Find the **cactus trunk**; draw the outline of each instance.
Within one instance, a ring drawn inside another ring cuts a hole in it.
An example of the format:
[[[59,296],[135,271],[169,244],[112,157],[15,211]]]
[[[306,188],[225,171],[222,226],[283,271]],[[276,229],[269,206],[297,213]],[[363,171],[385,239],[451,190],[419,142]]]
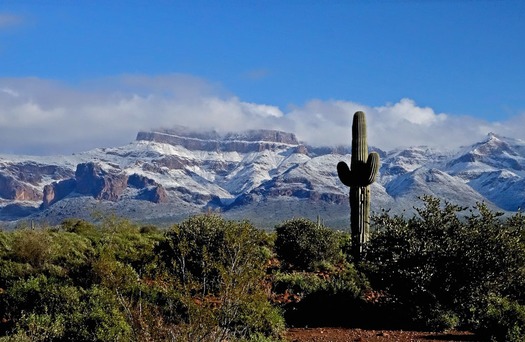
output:
[[[368,241],[369,233],[369,222],[370,200],[370,191],[369,186],[363,187],[358,186],[350,188],[350,208],[351,224],[352,246],[352,254],[356,260],[359,260],[362,253],[363,244]]]
[[[350,204],[350,215],[352,242],[352,253],[355,261],[361,260],[363,245],[368,239],[369,233],[370,199],[370,189],[369,185],[373,183],[377,174],[379,166],[379,155],[374,152],[368,154],[368,150],[366,130],[366,120],[364,112],[356,112],[353,117],[352,132],[352,147],[351,164],[349,168],[345,162],[340,162],[337,166],[338,175],[342,183],[350,187],[350,192],[349,196]]]

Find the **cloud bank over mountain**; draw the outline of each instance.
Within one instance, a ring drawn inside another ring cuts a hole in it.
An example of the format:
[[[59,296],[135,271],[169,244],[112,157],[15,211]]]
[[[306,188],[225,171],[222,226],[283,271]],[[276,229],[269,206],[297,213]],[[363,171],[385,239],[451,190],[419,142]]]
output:
[[[435,112],[432,108],[419,106],[414,100],[407,98],[380,106],[373,106],[342,100],[324,100],[316,99],[284,109],[268,104],[246,102],[225,90],[221,86],[193,76],[175,74],[162,76],[129,75],[90,81],[74,85],[69,85],[51,80],[35,78],[0,79],[0,153],[33,154],[67,154],[99,147],[118,146],[133,141],[138,131],[182,125],[205,130],[214,129],[224,132],[258,128],[277,129],[296,133],[299,139],[313,145],[337,145],[350,143],[350,130],[352,114],[358,110],[366,111],[369,128],[369,144],[387,150],[399,147],[421,145],[448,147],[456,147],[477,141],[489,132],[524,139],[525,112],[504,122],[488,122],[476,118]]]

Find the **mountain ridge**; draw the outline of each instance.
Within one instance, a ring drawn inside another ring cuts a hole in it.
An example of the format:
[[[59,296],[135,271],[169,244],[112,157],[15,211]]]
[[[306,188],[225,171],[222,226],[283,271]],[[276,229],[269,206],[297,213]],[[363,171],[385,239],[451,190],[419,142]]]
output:
[[[33,157],[29,156],[0,155],[0,220],[7,222],[32,219],[56,223],[67,215],[89,219],[92,214],[87,208],[97,207],[99,211],[110,210],[120,215],[145,222],[163,222],[209,210],[220,210],[226,217],[251,219],[268,228],[283,219],[296,216],[321,217],[328,223],[341,228],[348,225],[348,189],[337,178],[336,165],[340,160],[350,161],[350,146],[311,146],[299,141],[293,133],[271,130],[255,130],[225,133],[191,131],[180,127],[169,130],[141,131],[134,142],[124,146],[98,149],[66,156]],[[483,201],[496,210],[516,211],[525,205],[525,141],[503,137],[490,133],[483,141],[453,150],[443,150],[419,146],[389,151],[376,150],[381,154],[381,165],[376,183],[372,185],[372,210],[388,209],[397,212],[412,212],[418,196],[433,195],[454,203],[471,206]]]

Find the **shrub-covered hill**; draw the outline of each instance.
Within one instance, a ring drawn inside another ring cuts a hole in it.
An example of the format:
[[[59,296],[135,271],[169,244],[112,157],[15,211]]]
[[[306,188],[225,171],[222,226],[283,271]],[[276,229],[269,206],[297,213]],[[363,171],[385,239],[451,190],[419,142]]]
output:
[[[409,218],[384,213],[374,218],[374,231],[360,263],[355,265],[348,254],[350,243],[349,234],[325,227],[320,223],[300,218],[282,222],[270,233],[256,228],[249,221],[231,221],[214,214],[194,216],[168,229],[137,225],[127,220],[109,215],[96,225],[77,219],[67,219],[55,227],[22,228],[12,231],[0,231],[0,341],[281,341],[286,326],[348,326],[370,328],[445,330],[452,328],[474,330],[481,339],[504,341],[522,341],[525,336],[525,217],[519,213],[502,221],[497,214],[480,205],[465,220],[462,208],[429,197],[424,199],[417,215]]]

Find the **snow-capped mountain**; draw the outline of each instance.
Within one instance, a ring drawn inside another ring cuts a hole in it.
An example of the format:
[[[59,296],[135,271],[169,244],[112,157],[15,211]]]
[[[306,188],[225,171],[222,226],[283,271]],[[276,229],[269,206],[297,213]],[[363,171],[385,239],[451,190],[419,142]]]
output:
[[[136,141],[125,146],[99,149],[67,156],[48,156],[44,157],[0,155],[0,220],[9,221],[33,219],[56,223],[67,217],[92,218],[95,213],[108,211],[143,222],[172,222],[198,212],[209,210],[220,210],[226,217],[249,219],[261,226],[270,227],[287,218],[305,216],[314,219],[318,215],[328,224],[341,228],[348,225],[348,189],[338,179],[336,169],[337,162],[350,160],[350,147],[315,147],[299,142],[294,134],[269,130],[255,130],[221,135],[216,132],[194,132],[181,128],[138,133]],[[489,134],[484,141],[452,151],[415,147],[387,152],[376,150],[381,155],[381,167],[377,181],[372,186],[372,210],[389,209],[395,212],[410,211],[418,204],[417,196],[432,195],[463,206],[473,206],[478,202],[485,201],[496,210],[515,211],[525,205],[525,141]]]
[[[525,203],[525,142],[521,140],[501,137],[491,133],[484,141],[463,149],[445,164],[444,170],[450,174],[463,180],[488,200],[494,203],[503,210],[514,211],[524,207]]]

